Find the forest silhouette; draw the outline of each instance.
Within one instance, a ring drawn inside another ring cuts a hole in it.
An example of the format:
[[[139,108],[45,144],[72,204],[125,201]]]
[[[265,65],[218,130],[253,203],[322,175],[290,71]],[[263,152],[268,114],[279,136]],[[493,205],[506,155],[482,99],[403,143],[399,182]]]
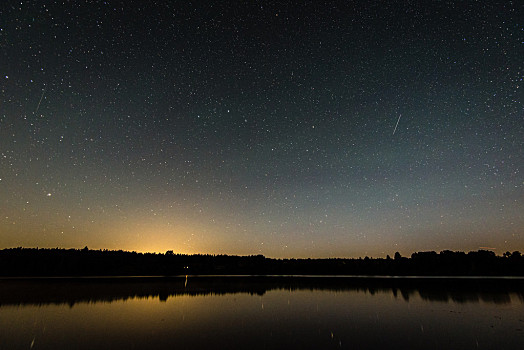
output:
[[[412,253],[411,257],[402,257],[398,252],[394,254],[394,258],[368,258],[284,259],[267,258],[262,255],[243,256],[223,255],[194,255],[176,254],[171,251],[164,253],[144,253],[108,250],[72,249],[55,248],[51,249],[27,248],[18,247],[0,250],[0,276],[9,277],[84,276],[166,276],[189,275],[366,275],[389,276],[524,276],[524,256],[519,252],[507,252],[500,256],[491,251],[481,250],[466,253],[446,250],[439,253],[433,251]]]

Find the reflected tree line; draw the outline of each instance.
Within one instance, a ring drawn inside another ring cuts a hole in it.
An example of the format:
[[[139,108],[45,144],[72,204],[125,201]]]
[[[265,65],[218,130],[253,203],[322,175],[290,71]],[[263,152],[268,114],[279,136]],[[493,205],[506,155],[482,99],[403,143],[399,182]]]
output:
[[[412,253],[411,257],[403,257],[397,252],[394,257],[349,259],[343,258],[315,259],[279,259],[267,258],[261,255],[245,256],[217,255],[190,255],[176,254],[172,251],[168,251],[164,254],[158,253],[142,253],[122,251],[79,249],[44,249],[19,247],[0,250],[0,276],[163,276],[186,275],[367,275],[390,276],[524,276],[524,258],[520,252],[507,252],[500,256],[491,251],[482,250],[469,252],[462,252],[445,250],[439,253],[433,251]]]
[[[139,298],[153,298],[162,301],[183,296],[217,295],[236,294],[241,293],[261,296],[268,292],[277,290],[294,291],[321,291],[366,293],[372,295],[387,293],[406,301],[419,297],[423,300],[441,302],[474,303],[483,302],[501,304],[515,302],[524,304],[524,279],[475,279],[471,280],[450,278],[392,278],[332,276],[328,277],[284,276],[178,276],[176,277],[161,277],[83,278],[79,277],[43,279],[0,279],[0,306],[15,305],[75,304],[89,302],[111,302]]]

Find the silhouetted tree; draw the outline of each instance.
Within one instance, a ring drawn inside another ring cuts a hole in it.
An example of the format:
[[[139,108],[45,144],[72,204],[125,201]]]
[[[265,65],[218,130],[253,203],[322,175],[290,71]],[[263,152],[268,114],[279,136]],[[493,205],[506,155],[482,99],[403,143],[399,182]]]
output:
[[[267,274],[271,275],[296,274],[320,274],[359,275],[365,274],[382,275],[487,275],[524,276],[524,258],[520,252],[506,253],[502,256],[497,256],[491,251],[481,251],[465,253],[446,250],[439,253],[433,251],[413,253],[410,258],[402,257],[399,252],[394,253],[394,258],[378,259],[368,257],[355,259],[273,259],[262,256],[194,255],[175,254],[171,249],[164,254],[104,250],[74,249],[39,249],[18,247],[0,250],[0,276],[58,276],[115,275],[150,275],[221,274]]]

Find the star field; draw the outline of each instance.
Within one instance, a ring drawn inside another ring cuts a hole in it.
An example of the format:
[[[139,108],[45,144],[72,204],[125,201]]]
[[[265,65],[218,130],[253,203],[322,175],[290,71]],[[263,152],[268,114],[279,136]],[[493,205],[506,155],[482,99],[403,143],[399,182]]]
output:
[[[329,257],[380,256],[424,250],[475,250],[485,246],[500,254],[508,250],[524,250],[524,20],[524,10],[518,1],[495,4],[490,1],[437,2],[295,1],[190,2],[154,1],[6,1],[0,12],[0,246],[81,247],[188,253],[237,254],[262,254],[272,257]]]

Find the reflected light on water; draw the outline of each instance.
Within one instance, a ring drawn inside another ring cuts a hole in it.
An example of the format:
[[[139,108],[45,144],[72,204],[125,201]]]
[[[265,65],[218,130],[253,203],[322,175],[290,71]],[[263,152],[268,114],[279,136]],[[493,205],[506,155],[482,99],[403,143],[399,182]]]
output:
[[[79,299],[74,303],[60,302],[56,300],[23,302],[6,302],[6,292],[0,293],[0,330],[3,349],[47,348],[52,349],[140,349],[159,348],[296,349],[325,349],[358,348],[376,349],[393,348],[456,349],[476,348],[477,342],[482,348],[523,347],[523,297],[518,292],[508,291],[503,298],[471,291],[470,296],[460,297],[460,289],[453,292],[454,299],[440,299],[416,289],[409,291],[390,288],[315,288],[310,285],[298,286],[247,286],[249,279],[228,282],[212,279],[205,283],[188,275],[176,280],[179,292],[167,291],[165,284],[143,283],[136,284],[123,283],[118,287],[108,287],[114,283],[102,283],[98,288],[118,294],[111,300],[91,284],[92,299]],[[74,283],[53,283],[48,286],[49,292],[70,291],[76,293]],[[127,297],[122,297],[122,290],[127,291]],[[87,287],[84,283],[80,287],[85,291]]]

